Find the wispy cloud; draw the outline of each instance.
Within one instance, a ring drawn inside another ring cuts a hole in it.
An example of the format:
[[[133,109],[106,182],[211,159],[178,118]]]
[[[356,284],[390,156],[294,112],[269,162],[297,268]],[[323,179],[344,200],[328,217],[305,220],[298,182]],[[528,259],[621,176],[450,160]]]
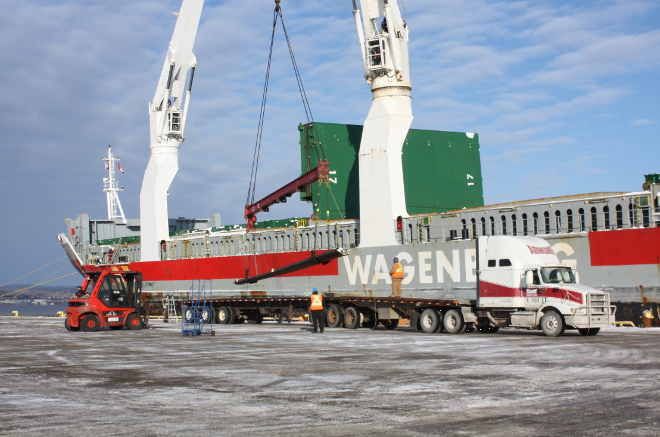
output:
[[[648,126],[657,125],[658,123],[659,122],[649,119],[638,119],[634,121],[633,121],[632,125],[635,126]]]

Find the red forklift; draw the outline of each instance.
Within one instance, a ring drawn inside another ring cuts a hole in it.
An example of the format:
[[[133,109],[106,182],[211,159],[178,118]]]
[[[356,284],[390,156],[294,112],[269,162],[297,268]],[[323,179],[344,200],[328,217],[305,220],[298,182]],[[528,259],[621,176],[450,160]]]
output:
[[[115,330],[122,329],[125,325],[127,329],[136,330],[147,324],[148,317],[142,307],[141,295],[142,281],[142,276],[139,272],[116,270],[105,270],[97,272],[87,272],[82,284],[73,299],[69,300],[66,313],[65,326],[67,330],[72,331],[82,330],[88,332],[93,332],[106,327]]]

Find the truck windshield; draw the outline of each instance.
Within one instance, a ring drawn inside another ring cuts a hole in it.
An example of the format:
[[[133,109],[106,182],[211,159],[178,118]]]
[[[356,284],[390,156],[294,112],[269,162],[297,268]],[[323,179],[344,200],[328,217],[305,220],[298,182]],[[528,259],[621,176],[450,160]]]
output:
[[[541,269],[541,273],[542,279],[544,283],[558,283],[562,282],[567,283],[575,283],[575,278],[572,269],[569,267],[545,267]]]

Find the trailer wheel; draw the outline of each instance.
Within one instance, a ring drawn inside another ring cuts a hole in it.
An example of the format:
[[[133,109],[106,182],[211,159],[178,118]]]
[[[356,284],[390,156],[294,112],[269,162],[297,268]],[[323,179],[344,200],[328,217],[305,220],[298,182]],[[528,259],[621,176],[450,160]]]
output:
[[[443,319],[443,323],[445,331],[450,334],[460,334],[464,327],[464,323],[461,315],[456,309],[452,309],[447,311],[444,315]]]
[[[360,315],[358,311],[357,311],[355,307],[348,307],[344,313],[344,324],[345,328],[350,329],[356,329],[360,322]]]
[[[475,330],[474,325],[474,323],[464,323],[463,329],[462,329],[460,333],[462,334],[471,332]]]
[[[339,328],[343,326],[343,317],[340,309],[338,305],[332,305],[328,307],[326,318],[327,322],[327,326],[331,328]]]
[[[563,334],[565,328],[563,320],[561,316],[555,311],[552,310],[545,313],[541,320],[541,327],[543,332],[546,336],[553,337],[557,337]]]
[[[423,310],[420,317],[420,325],[423,332],[428,333],[434,333],[438,330],[439,320],[438,312],[434,309],[428,308]]]
[[[224,306],[222,306],[218,309],[217,314],[217,319],[218,323],[223,324],[230,324],[234,322],[234,313],[230,307]]]
[[[94,332],[98,330],[100,325],[100,323],[99,318],[95,315],[91,315],[91,314],[84,317],[81,322],[81,326],[83,331],[88,332]]]
[[[193,315],[191,308],[188,306],[181,305],[181,310],[182,320],[186,323],[191,323]]]
[[[381,320],[381,322],[385,327],[385,328],[389,330],[393,330],[397,327],[399,323],[399,319],[384,319],[386,320]]]
[[[247,323],[250,324],[261,324],[263,320],[263,317],[260,311],[258,309],[251,312],[247,315]]]
[[[215,321],[213,308],[209,307],[204,307],[201,312],[201,319],[202,323],[207,324],[211,324]]]
[[[437,313],[439,318],[438,327],[436,331],[434,332],[440,333],[444,332],[444,315],[442,311],[438,310]]]
[[[80,327],[74,327],[70,326],[68,322],[68,318],[66,318],[64,322],[64,325],[68,332],[69,331],[79,331],[80,329]]]
[[[374,329],[377,325],[377,319],[374,312],[372,311],[366,311],[362,312],[362,321],[361,326],[365,328]]]
[[[586,336],[594,336],[598,334],[600,330],[600,328],[585,328],[581,329],[578,329],[579,333]]]
[[[130,330],[136,330],[141,329],[142,325],[142,321],[138,314],[136,313],[131,313],[126,319],[125,326]]]

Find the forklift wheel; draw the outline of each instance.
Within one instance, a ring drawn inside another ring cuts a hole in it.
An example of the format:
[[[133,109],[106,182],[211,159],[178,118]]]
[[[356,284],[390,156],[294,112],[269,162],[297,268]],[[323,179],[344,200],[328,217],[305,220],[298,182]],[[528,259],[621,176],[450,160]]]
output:
[[[141,328],[142,326],[142,321],[138,314],[136,313],[131,313],[126,319],[125,326],[130,330],[136,330]]]
[[[84,317],[81,322],[81,326],[83,331],[88,332],[94,332],[98,330],[100,325],[99,318],[95,315],[91,314]]]

